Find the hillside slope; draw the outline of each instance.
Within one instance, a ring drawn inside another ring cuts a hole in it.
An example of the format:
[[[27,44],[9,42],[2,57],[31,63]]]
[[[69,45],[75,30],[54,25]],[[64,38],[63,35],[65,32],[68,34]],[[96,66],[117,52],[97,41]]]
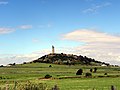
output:
[[[79,55],[79,56],[71,54],[66,54],[60,53],[62,54],[51,54],[45,55],[31,62],[37,63],[35,62],[45,63],[49,63],[62,64],[71,65],[78,64],[82,64],[85,65],[83,64],[88,65],[104,65],[108,66],[109,64],[104,62],[98,61],[94,60],[96,59],[88,58],[89,57]]]

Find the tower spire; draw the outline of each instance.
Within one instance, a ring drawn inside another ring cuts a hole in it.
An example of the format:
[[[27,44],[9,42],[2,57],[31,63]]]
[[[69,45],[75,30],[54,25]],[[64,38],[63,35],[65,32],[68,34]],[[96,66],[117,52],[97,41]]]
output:
[[[55,49],[53,45],[52,46],[52,54],[56,53],[55,52]]]

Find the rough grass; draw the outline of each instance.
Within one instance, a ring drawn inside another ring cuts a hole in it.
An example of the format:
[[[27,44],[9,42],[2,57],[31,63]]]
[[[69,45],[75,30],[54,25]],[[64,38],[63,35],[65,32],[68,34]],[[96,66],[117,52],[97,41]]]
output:
[[[118,90],[120,90],[120,83],[119,85],[120,79],[120,68],[118,67],[101,67],[97,66],[97,73],[92,73],[92,78],[86,78],[84,77],[86,72],[90,72],[90,68],[94,68],[96,66],[86,66],[76,65],[72,66],[60,65],[51,64],[37,63],[34,63],[30,64],[25,64],[8,67],[1,67],[0,70],[0,86],[2,87],[6,85],[6,83],[12,86],[13,85],[14,87],[14,81],[18,82],[19,83],[23,84],[27,81],[29,80],[29,81],[37,83],[46,83],[48,86],[50,88],[55,85],[57,84],[59,86],[60,90],[93,90],[93,88],[96,88],[98,90],[109,90],[111,85],[115,85],[117,89]],[[83,70],[83,74],[80,78],[78,75],[76,79],[76,73],[78,69],[79,69],[82,68]],[[42,79],[44,78],[47,73],[53,77],[50,79]],[[52,67],[49,67],[49,65],[52,65]],[[107,75],[103,75],[106,73],[107,73]],[[70,78],[65,78],[68,77]],[[63,79],[58,79],[61,78]],[[107,77],[108,76],[110,77]]]
[[[120,83],[120,78],[88,78],[84,79],[83,77],[83,79],[79,78],[77,79],[70,79],[56,80],[43,81],[43,82],[49,84],[47,85],[54,86],[52,85],[57,84],[61,89],[62,90],[93,90],[93,88],[99,90],[110,90],[111,85],[113,85],[118,89],[116,90],[120,90],[120,85],[119,81]]]

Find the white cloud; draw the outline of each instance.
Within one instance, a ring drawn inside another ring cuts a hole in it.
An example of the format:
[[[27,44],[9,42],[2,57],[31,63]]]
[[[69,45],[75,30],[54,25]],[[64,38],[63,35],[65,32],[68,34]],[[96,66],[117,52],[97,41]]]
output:
[[[39,58],[34,54],[25,54],[27,55],[23,54],[18,55],[14,54],[9,54],[11,55],[0,55],[1,56],[0,59],[0,65],[6,65],[10,63],[19,63],[28,62],[33,60],[37,58]]]
[[[0,1],[0,5],[7,5],[9,3],[5,1]]]
[[[30,25],[23,25],[19,27],[21,28],[19,29],[30,29],[34,26]]]
[[[89,8],[83,10],[82,12],[85,13],[95,13],[100,9],[111,5],[112,4],[108,2],[103,4],[97,5],[95,5]]]
[[[14,32],[15,30],[11,28],[0,28],[0,34],[6,34]]]
[[[53,25],[49,23],[47,24],[42,24],[37,27],[41,28],[51,28],[52,26]]]
[[[44,55],[49,54],[51,51],[47,49],[43,49],[43,50],[36,51],[28,54],[0,54],[0,65],[6,65],[10,63],[18,63],[29,62],[37,59]]]
[[[118,36],[109,35],[109,34],[96,31],[87,29],[79,29],[81,30],[76,30],[63,35],[62,38],[63,36],[62,40],[68,40],[78,42],[84,42],[84,44],[76,46],[71,47],[69,46],[60,47],[56,48],[55,46],[55,52],[58,53],[60,53],[75,54],[80,55],[87,56],[95,59],[98,60],[111,63],[112,64],[116,64],[120,65],[120,37]],[[44,55],[51,53],[51,49],[44,49],[42,50],[37,51],[27,54],[22,54],[18,55],[14,54],[6,55],[0,55],[0,64],[5,64],[14,63],[21,63],[31,61],[36,59]],[[33,40],[36,42],[39,40],[35,39]],[[64,43],[63,44],[64,46]]]
[[[80,29],[82,30],[77,30],[64,35],[63,38],[66,39],[70,40],[69,39],[71,40],[80,41],[83,42],[81,41],[86,42],[88,43],[89,42],[110,42],[108,43],[112,42],[116,42],[120,41],[120,37],[119,39],[117,36],[108,35],[107,33],[103,33],[99,32],[86,29]]]
[[[39,40],[35,38],[31,40],[33,41],[31,42],[38,43],[39,41]]]
[[[120,45],[119,47],[120,43],[120,38],[119,36],[115,36],[100,32],[87,29],[80,29],[82,30],[78,30],[65,34],[62,39],[64,40],[68,40],[80,42],[84,42],[85,44],[81,46],[82,45],[75,47],[74,46],[74,50],[73,53],[78,54],[79,56],[79,54],[88,56],[96,59],[97,60],[109,62],[116,64],[116,61],[118,64],[118,61],[120,66]]]
[[[15,28],[2,27],[0,27],[0,34],[8,34],[13,32],[16,31],[17,28],[13,27]],[[23,25],[18,28],[23,29],[27,30],[25,29],[31,29],[32,27],[32,25]]]

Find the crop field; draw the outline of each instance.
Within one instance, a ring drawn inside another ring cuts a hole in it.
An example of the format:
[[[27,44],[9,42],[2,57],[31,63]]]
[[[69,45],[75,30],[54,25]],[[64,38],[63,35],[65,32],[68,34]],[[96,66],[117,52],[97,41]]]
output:
[[[0,67],[0,87],[7,87],[5,86],[9,85],[9,87],[14,87],[16,84],[16,86],[20,84],[26,84],[26,82],[38,83],[42,83],[46,85],[48,89],[52,88],[55,84],[56,85],[58,86],[60,90],[110,90],[112,84],[113,85],[114,85],[117,90],[120,90],[120,68],[118,67],[114,67],[108,66],[110,67],[102,66],[94,66],[76,65],[70,65],[72,66],[66,65],[57,65],[53,64],[37,63],[33,63],[29,64],[20,64],[12,66]],[[88,71],[90,74],[90,69],[94,69],[95,67],[97,68],[97,72],[96,73],[92,72],[91,71],[92,77],[85,77],[85,75]],[[76,75],[76,73],[80,67],[83,71],[83,74],[81,75]],[[52,76],[52,77],[47,79],[43,77],[48,74]],[[53,67],[48,67],[51,65]],[[107,73],[106,75],[104,74]]]

